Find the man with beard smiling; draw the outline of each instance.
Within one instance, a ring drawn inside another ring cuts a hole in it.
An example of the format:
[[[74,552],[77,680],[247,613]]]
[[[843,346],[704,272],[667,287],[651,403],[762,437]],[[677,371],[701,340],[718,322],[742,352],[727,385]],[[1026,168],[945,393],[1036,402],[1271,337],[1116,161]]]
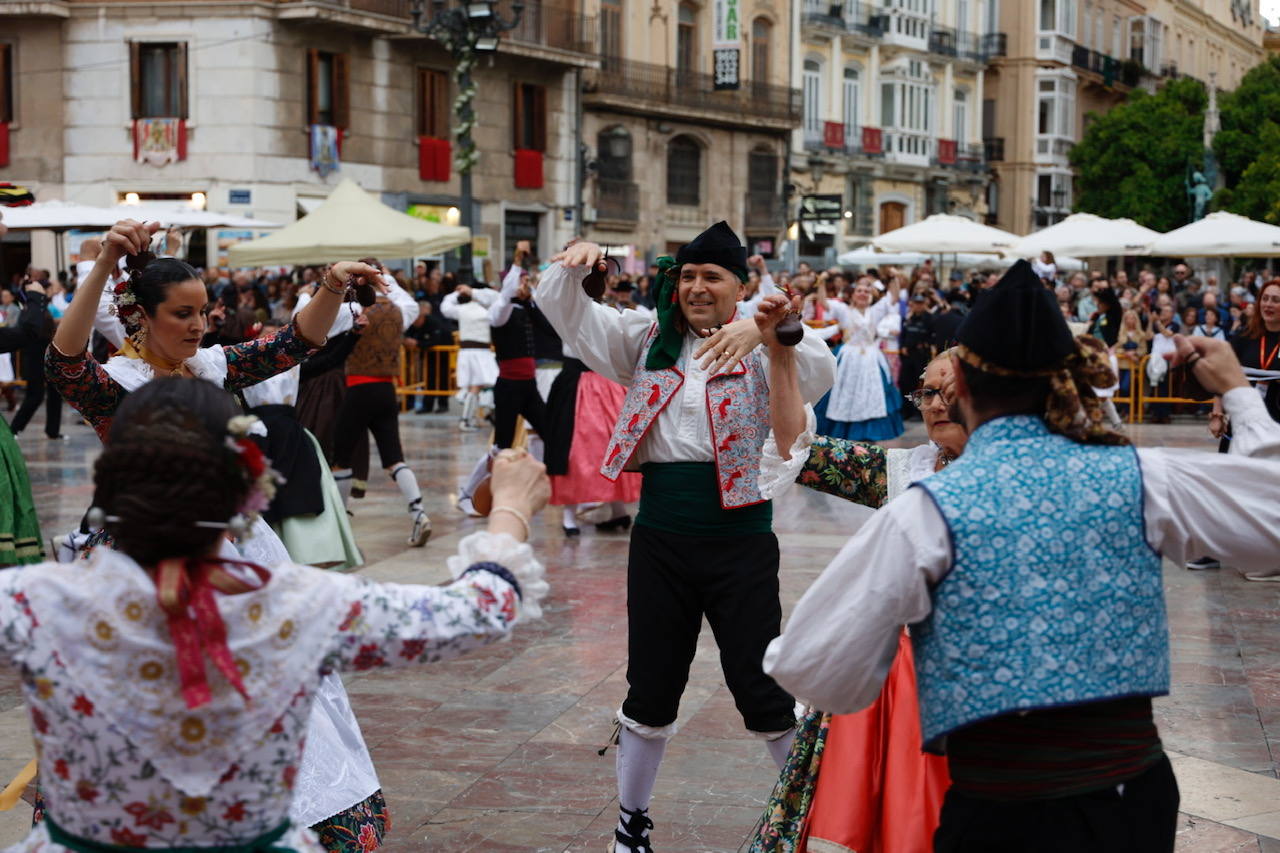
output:
[[[615,480],[624,469],[643,473],[641,501],[631,541],[628,570],[629,692],[621,709],[617,768],[620,814],[614,842],[619,853],[650,851],[648,806],[666,743],[674,735],[678,709],[704,614],[718,642],[724,674],[747,729],[763,739],[781,769],[794,731],[794,700],[761,670],[764,648],[780,630],[777,540],[772,531],[772,508],[758,486],[760,454],[769,426],[768,359],[795,359],[802,397],[815,403],[834,382],[834,359],[825,344],[808,330],[795,348],[778,345],[752,353],[730,371],[722,371],[725,350],[715,349],[699,364],[701,337],[735,318],[747,276],[746,250],[728,225],[721,221],[681,248],[675,258],[662,258],[655,288],[657,321],[633,311],[617,312],[593,302],[581,286],[589,272],[604,272],[600,246],[578,242],[554,259],[539,288],[538,305],[565,342],[594,372],[630,388],[601,467],[603,476]]]

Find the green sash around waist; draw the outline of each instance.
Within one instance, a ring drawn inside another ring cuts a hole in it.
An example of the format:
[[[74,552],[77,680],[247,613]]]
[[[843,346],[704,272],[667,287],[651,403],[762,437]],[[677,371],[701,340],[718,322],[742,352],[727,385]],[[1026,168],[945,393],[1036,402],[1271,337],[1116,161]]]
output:
[[[642,488],[636,523],[651,528],[683,535],[708,537],[763,533],[772,533],[772,502],[768,501],[745,507],[725,510],[721,506],[715,463],[678,462],[674,463],[645,463],[641,466]]]
[[[262,835],[241,844],[214,846],[188,846],[161,848],[149,847],[145,849],[154,853],[298,853],[292,847],[274,845],[290,830],[291,823],[286,820],[276,828]],[[127,853],[141,848],[105,843],[72,835],[60,827],[46,814],[43,820],[52,841],[78,853]]]

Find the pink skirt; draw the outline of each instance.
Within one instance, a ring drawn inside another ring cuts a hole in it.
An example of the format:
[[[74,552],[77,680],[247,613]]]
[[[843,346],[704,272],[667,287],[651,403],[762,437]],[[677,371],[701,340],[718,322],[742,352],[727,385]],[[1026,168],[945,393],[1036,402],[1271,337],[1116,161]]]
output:
[[[550,476],[552,491],[551,504],[561,506],[599,502],[634,502],[639,499],[641,475],[637,473],[622,473],[614,483],[599,472],[627,392],[623,387],[590,371],[584,371],[578,381],[574,418],[574,433],[569,455],[567,475]]]

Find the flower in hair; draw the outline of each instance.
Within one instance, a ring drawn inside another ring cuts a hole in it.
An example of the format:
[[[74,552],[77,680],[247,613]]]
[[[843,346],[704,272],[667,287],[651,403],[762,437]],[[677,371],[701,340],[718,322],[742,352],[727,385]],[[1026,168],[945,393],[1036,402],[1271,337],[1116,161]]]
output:
[[[261,431],[261,421],[253,415],[235,416],[227,423],[227,448],[237,455],[239,464],[244,470],[250,483],[250,489],[238,512],[251,522],[269,507],[276,493],[278,484],[283,482],[283,477],[271,467],[269,462],[251,436],[255,431]]]

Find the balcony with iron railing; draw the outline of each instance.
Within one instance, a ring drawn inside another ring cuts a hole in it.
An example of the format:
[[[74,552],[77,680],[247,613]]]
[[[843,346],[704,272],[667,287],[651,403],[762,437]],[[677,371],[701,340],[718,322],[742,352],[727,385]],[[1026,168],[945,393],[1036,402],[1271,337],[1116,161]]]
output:
[[[783,199],[776,191],[749,191],[745,194],[744,207],[745,228],[777,231],[785,226],[785,213]]]
[[[596,208],[597,226],[610,222],[628,226],[636,224],[639,220],[639,188],[637,182],[612,179],[598,178],[596,182]]]
[[[1102,85],[1110,87],[1118,83],[1131,88],[1139,84],[1144,70],[1141,64],[1133,60],[1122,61],[1101,52],[1078,45],[1072,48],[1071,63],[1076,68],[1101,76]]]
[[[802,112],[801,92],[789,87],[746,81],[737,90],[717,90],[711,74],[628,60],[610,58],[600,69],[587,72],[584,86],[587,104],[606,105],[628,112],[643,114],[657,113],[682,118],[697,114],[705,120],[740,126],[752,126],[764,122],[775,128],[787,129],[799,125]]]
[[[596,18],[583,14],[579,7],[571,3],[551,3],[534,1],[524,3],[519,22],[515,28],[501,35],[500,50],[516,47],[546,49],[593,55],[596,51]],[[311,19],[345,23],[364,29],[397,34],[412,34],[412,0],[277,0],[281,19]],[[509,20],[513,17],[515,0],[499,0],[494,5],[498,14]],[[425,14],[433,15],[432,4],[425,3]]]
[[[865,36],[894,43],[908,43],[920,49],[981,64],[994,56],[1004,56],[1007,52],[1007,36],[1003,33],[979,33],[932,25],[928,16],[914,12],[909,0],[892,0],[886,5],[868,3],[861,0],[803,0],[803,22],[807,26]]]

